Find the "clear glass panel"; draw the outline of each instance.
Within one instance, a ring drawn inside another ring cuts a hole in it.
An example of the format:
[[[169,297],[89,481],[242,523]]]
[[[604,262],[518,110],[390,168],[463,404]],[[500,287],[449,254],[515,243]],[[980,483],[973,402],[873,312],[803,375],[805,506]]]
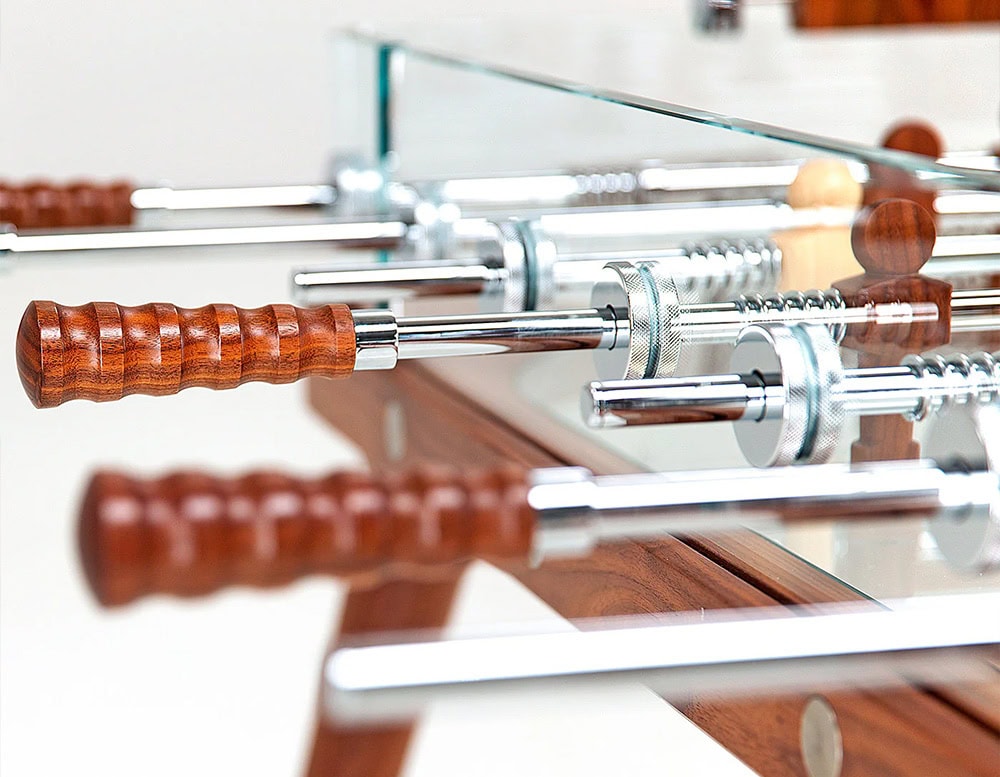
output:
[[[387,172],[396,182],[434,181],[441,201],[458,190],[466,194],[461,215],[527,216],[565,255],[637,259],[693,240],[773,238],[783,242],[785,269],[816,262],[818,253],[847,254],[847,263],[810,276],[810,286],[824,286],[861,271],[850,250],[850,220],[858,203],[847,203],[850,219],[824,225],[806,238],[767,219],[733,220],[725,209],[710,211],[706,222],[686,211],[687,227],[661,227],[671,204],[684,199],[706,204],[742,197],[780,203],[801,162],[812,158],[841,159],[858,182],[887,173],[873,163],[916,173],[908,184],[928,191],[949,189],[1000,190],[996,159],[972,154],[935,159],[876,148],[875,141],[899,118],[916,116],[933,121],[953,151],[979,152],[995,141],[1000,39],[991,28],[801,34],[790,28],[777,8],[756,9],[751,23],[740,37],[706,38],[675,4],[649,17],[535,19],[528,25],[460,20],[352,36],[359,46],[368,45],[380,79],[380,121],[374,136]],[[597,377],[591,353],[561,354],[441,361],[433,367],[445,380],[474,395],[523,433],[574,461],[621,470],[669,471],[747,466],[728,422],[595,430],[583,425],[579,408],[579,388]],[[846,521],[770,530],[765,537],[841,583],[871,597],[884,599],[940,592],[997,589],[1000,573],[963,572],[947,562],[921,520],[895,520],[862,525]],[[677,375],[726,374],[732,345],[683,347]],[[1000,226],[997,207],[978,214],[949,215],[943,194],[937,204],[937,233],[988,233]],[[657,186],[666,174],[718,165],[710,184],[680,193]],[[438,299],[407,301],[406,312],[427,314],[474,309],[477,303]],[[897,364],[907,347],[864,357],[846,347],[841,350],[843,366]],[[972,287],[998,283],[1000,258],[987,254],[978,274],[948,278]],[[848,417],[831,460],[848,462],[860,421]],[[764,168],[782,172],[757,188],[739,188],[733,177]],[[989,331],[963,335],[952,349],[998,348]],[[550,174],[512,187],[526,198],[494,196],[504,177]],[[916,339],[910,351],[940,350],[946,340]],[[618,210],[610,221],[591,210],[562,210],[580,204]],[[931,434],[932,420],[917,425],[918,440]],[[458,253],[469,261],[481,246],[475,242]],[[576,298],[551,307],[584,307],[589,303]],[[468,179],[493,178],[479,184],[477,202]]]

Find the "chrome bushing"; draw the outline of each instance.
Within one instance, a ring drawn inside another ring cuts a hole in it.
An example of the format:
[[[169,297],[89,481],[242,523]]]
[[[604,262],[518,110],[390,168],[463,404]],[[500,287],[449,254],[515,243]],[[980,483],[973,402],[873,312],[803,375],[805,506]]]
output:
[[[756,467],[792,465],[799,462],[801,453],[808,443],[811,423],[809,398],[812,375],[802,342],[786,325],[751,325],[740,333],[730,363],[732,372],[758,378],[761,388],[763,409],[758,418],[745,420],[733,425],[738,443],[746,459]]]
[[[603,380],[622,379],[639,379],[650,376],[650,371],[655,368],[652,318],[655,313],[649,282],[635,265],[627,262],[610,262],[600,273],[591,295],[591,303],[594,308],[612,310],[619,325],[618,334],[610,349],[598,349],[593,353],[598,376]]]
[[[520,312],[528,309],[529,289],[532,282],[527,254],[522,234],[515,220],[498,222],[487,222],[486,232],[480,240],[480,253],[482,261],[488,266],[504,269],[504,278],[503,283],[487,290],[480,298],[480,310],[485,313]]]
[[[643,376],[648,378],[661,377],[670,377],[675,374],[680,357],[682,334],[680,329],[676,324],[680,315],[680,301],[678,291],[673,278],[663,264],[653,261],[639,263],[638,267],[652,294],[652,305],[654,313],[651,322],[653,330],[654,363],[649,374]]]

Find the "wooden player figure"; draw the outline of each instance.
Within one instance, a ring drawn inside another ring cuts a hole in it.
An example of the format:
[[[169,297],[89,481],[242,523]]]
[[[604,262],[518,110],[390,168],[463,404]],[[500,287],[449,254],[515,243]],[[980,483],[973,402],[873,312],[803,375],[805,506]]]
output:
[[[919,182],[913,174],[903,169],[871,163],[869,167],[869,179],[864,188],[864,204],[869,205],[888,198],[902,198],[916,202],[933,215],[935,210],[936,189]],[[939,133],[930,125],[922,122],[913,121],[897,124],[889,130],[880,143],[881,147],[892,150],[902,151],[923,156],[935,161],[942,156],[944,145]]]
[[[904,355],[925,352],[950,342],[952,285],[944,281],[922,276],[918,272],[931,256],[936,238],[933,217],[921,206],[909,199],[888,199],[872,204],[861,211],[852,229],[852,246],[858,261],[865,269],[865,273],[842,280],[834,284],[851,306],[898,302],[931,303],[937,306],[938,315],[936,320],[877,326],[873,324],[851,325],[842,344],[859,352],[859,366],[864,368],[898,364]],[[913,422],[897,415],[862,417],[860,437],[852,447],[852,462],[911,459],[919,458],[919,444],[913,440]]]

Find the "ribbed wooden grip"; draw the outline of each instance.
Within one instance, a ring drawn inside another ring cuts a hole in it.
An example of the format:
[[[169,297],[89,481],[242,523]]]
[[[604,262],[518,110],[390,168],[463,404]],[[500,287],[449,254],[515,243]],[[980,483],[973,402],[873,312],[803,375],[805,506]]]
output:
[[[461,474],[444,468],[383,477],[343,472],[309,481],[275,473],[255,473],[230,480],[187,471],[149,481],[109,472],[98,473],[90,483],[83,502],[79,527],[79,542],[84,571],[97,598],[105,605],[122,605],[147,594],[202,595],[228,585],[278,586],[312,573],[346,575],[380,569],[386,565],[443,564],[472,556],[524,558],[530,547],[535,517],[527,504],[526,475],[517,469]]]
[[[75,398],[109,402],[131,394],[168,395],[193,386],[227,390],[249,381],[288,383],[309,375],[336,377],[351,374],[356,356],[352,312],[343,304],[307,309],[281,304],[246,310],[222,303],[189,310],[165,303],[153,303],[137,307],[123,307],[111,302],[98,302],[76,307],[64,306],[46,300],[29,303],[17,334],[16,355],[21,382],[32,402],[39,407],[53,407]]]
[[[19,185],[11,185],[0,181],[0,224],[11,224],[20,229],[44,229],[66,227],[130,226],[133,219],[131,196],[136,187],[127,181],[117,181],[106,184],[97,184],[89,182],[74,182],[63,185],[44,181],[36,181]]]

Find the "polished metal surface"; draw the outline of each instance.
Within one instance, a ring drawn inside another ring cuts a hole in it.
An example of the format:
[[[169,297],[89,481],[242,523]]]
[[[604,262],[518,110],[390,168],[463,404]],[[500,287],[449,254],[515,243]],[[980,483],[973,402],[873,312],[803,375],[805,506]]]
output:
[[[131,206],[138,210],[203,210],[336,205],[338,212],[371,218],[386,212],[386,205],[400,213],[411,212],[418,203],[455,205],[461,213],[511,212],[539,208],[588,207],[616,204],[641,204],[678,196],[723,199],[737,195],[776,196],[793,181],[804,160],[764,162],[753,162],[738,166],[723,163],[690,165],[648,162],[613,169],[412,181],[391,181],[377,168],[355,155],[340,157],[333,164],[332,183],[201,188],[176,188],[166,185],[137,188],[131,195]],[[1000,213],[1000,197],[987,193],[944,190],[939,193],[935,208],[942,214]],[[854,178],[862,183],[869,179],[864,165],[845,160]],[[945,157],[942,161],[974,167],[975,157]]]
[[[813,363],[803,355],[811,351],[814,340],[832,340],[824,328],[816,327],[762,325],[749,327],[741,333],[730,361],[730,369],[738,374],[752,376],[764,384],[764,409],[758,418],[733,426],[740,449],[751,464],[758,467],[787,466],[810,458],[817,407],[815,403],[818,375],[813,372]],[[840,382],[841,375],[835,375],[831,388]]]
[[[966,407],[938,418],[923,444],[924,453],[941,461],[953,462],[954,467],[997,469],[1000,464],[1000,405]],[[931,522],[930,529],[936,545],[950,565],[961,570],[981,572],[1000,568],[1000,505],[988,513],[978,513],[959,523],[948,521]]]
[[[990,354],[908,357],[901,366],[843,369],[835,343],[826,328],[814,326],[752,325],[741,332],[730,363],[732,374],[673,379],[652,379],[623,382],[591,383],[583,392],[582,413],[589,426],[598,427],[722,420],[738,421],[734,428],[741,450],[750,462],[759,466],[825,461],[833,451],[845,416],[903,414],[915,420],[955,405],[990,405],[1000,403],[1000,354]]]
[[[383,247],[399,243],[407,236],[407,224],[397,221],[380,221],[364,222],[345,221],[287,225],[182,229],[101,231],[34,234],[19,234],[13,229],[0,233],[0,254],[26,255],[68,251],[89,251],[257,244],[277,244],[317,242],[349,245],[353,247]]]
[[[251,208],[270,208],[298,206],[330,206],[337,200],[337,190],[328,184],[212,188],[198,189],[177,189],[165,186],[135,189],[130,196],[131,206],[137,210],[201,210]]]
[[[378,310],[353,311],[357,352],[355,370],[392,369],[399,360],[525,352],[615,348],[620,325],[613,311],[593,310],[452,316],[396,317],[390,312]]]
[[[654,621],[637,617],[579,623],[580,629],[512,631],[436,640],[421,632],[394,644],[351,644],[339,646],[327,658],[323,672],[325,714],[336,719],[392,719],[415,714],[429,703],[451,697],[468,699],[478,693],[522,690],[569,693],[584,684],[642,683],[669,700],[682,701],[692,695],[723,692],[726,696],[827,689],[895,686],[905,682],[995,681],[995,671],[987,660],[993,645],[1000,641],[1000,621],[982,615],[998,608],[997,594],[966,594],[887,602],[882,606],[864,602],[658,615]]]
[[[365,301],[387,301],[418,296],[478,295],[482,309],[492,312],[575,307],[588,304],[592,287],[604,266],[611,262],[655,261],[663,265],[663,271],[671,274],[681,296],[686,300],[719,300],[742,294],[774,292],[781,274],[781,251],[772,241],[760,240],[689,244],[678,247],[565,254],[547,237],[536,221],[509,221],[496,223],[493,240],[484,235],[479,257],[416,262],[402,260],[358,266],[309,267],[293,271],[293,294],[298,301],[311,304]]]
[[[507,278],[505,270],[488,266],[483,263],[446,263],[431,261],[417,262],[396,261],[382,264],[344,265],[318,269],[305,268],[292,271],[293,297],[301,304],[315,305],[337,303],[373,303],[424,296],[477,295],[489,293],[491,289],[505,283]]]
[[[663,534],[708,533],[744,528],[765,529],[778,524],[827,520],[867,520],[908,514],[930,518],[955,526],[958,532],[967,521],[997,516],[1000,505],[1000,475],[996,470],[948,469],[930,460],[915,462],[889,462],[851,467],[843,465],[816,465],[798,469],[778,468],[762,470],[744,469],[596,476],[581,468],[535,470],[527,500],[538,516],[534,550],[536,559],[566,555],[584,555],[601,542],[655,538]]]

